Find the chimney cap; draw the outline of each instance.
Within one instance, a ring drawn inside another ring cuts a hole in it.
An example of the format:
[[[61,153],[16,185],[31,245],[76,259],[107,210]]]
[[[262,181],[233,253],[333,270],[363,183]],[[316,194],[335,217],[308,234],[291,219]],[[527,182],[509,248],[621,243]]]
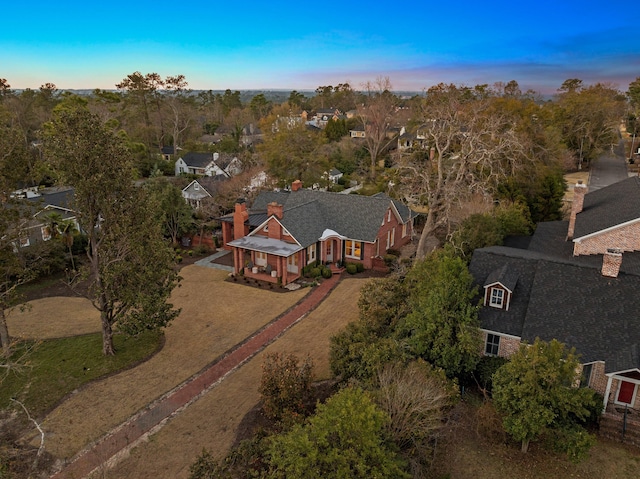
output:
[[[620,255],[622,255],[623,250],[620,248],[607,248],[607,254]]]

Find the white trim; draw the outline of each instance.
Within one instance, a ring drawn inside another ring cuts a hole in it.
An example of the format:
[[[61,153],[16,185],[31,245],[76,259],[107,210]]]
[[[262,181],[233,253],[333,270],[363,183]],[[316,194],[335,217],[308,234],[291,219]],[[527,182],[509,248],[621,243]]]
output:
[[[301,247],[301,243],[297,241],[295,237],[289,233],[287,229],[286,229],[275,215],[271,215],[270,217],[248,234],[245,236],[253,236],[263,229],[263,227],[268,224],[272,218],[280,224],[282,233],[287,235],[292,238],[295,243],[296,244]],[[277,240],[280,241],[285,242],[287,241],[281,240]]]
[[[611,231],[631,225],[635,223],[640,222],[640,217],[632,220],[613,226],[600,230],[578,238],[574,238],[573,241],[575,243],[581,243],[583,239],[588,239],[592,237],[607,233]]]
[[[513,291],[508,288],[502,283],[499,281],[497,281],[483,286],[485,289],[490,288],[496,285],[500,285],[503,288],[510,293],[513,293]]]

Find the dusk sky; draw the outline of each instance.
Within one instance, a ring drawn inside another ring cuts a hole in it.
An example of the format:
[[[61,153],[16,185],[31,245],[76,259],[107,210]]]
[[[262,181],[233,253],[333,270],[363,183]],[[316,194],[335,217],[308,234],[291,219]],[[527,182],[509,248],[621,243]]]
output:
[[[465,0],[384,2],[376,1],[315,2],[251,1],[173,1],[85,2],[39,0],[23,3],[13,2],[3,5],[0,33],[0,78],[6,78],[13,89],[36,88],[49,81],[61,89],[114,89],[116,83],[135,71],[165,75],[184,74],[191,89],[281,89],[314,90],[319,86],[348,82],[357,90],[366,81],[388,76],[395,90],[419,91],[441,82],[469,85],[517,80],[522,90],[532,89],[542,93],[553,93],[567,78],[579,78],[586,84],[609,82],[626,92],[630,82],[640,76],[640,23],[637,6],[632,2],[614,4],[601,0],[542,0],[535,2]]]

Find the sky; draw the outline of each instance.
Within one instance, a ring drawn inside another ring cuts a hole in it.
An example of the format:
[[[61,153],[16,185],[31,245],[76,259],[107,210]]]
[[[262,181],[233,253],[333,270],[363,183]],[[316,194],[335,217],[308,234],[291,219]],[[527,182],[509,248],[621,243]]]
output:
[[[523,91],[530,89],[543,94],[553,94],[567,78],[579,78],[585,85],[606,82],[626,91],[630,82],[640,77],[640,8],[632,2],[613,3],[601,0],[544,0],[524,2],[496,0],[388,1],[273,1],[166,0],[117,2],[51,0],[24,2],[9,1],[0,10],[0,78],[5,78],[12,89],[37,88],[49,82],[61,89],[112,89],[130,73],[158,73],[163,77],[183,74],[193,90],[314,90],[319,86],[349,82],[354,89],[361,89],[365,82],[388,76],[395,91],[421,91],[442,82],[470,86],[515,80]]]

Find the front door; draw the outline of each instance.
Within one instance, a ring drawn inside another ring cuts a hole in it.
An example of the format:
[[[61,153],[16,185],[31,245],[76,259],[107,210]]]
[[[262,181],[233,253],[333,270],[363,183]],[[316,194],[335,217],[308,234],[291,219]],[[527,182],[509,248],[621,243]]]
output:
[[[298,272],[298,253],[295,253],[287,258],[287,271],[291,273],[297,274]]]
[[[327,240],[325,248],[326,248],[325,261],[328,262],[333,262],[333,240]]]
[[[634,394],[636,386],[634,383],[629,382],[625,381],[621,381],[618,393],[617,400],[618,403],[628,404],[632,404]]]

